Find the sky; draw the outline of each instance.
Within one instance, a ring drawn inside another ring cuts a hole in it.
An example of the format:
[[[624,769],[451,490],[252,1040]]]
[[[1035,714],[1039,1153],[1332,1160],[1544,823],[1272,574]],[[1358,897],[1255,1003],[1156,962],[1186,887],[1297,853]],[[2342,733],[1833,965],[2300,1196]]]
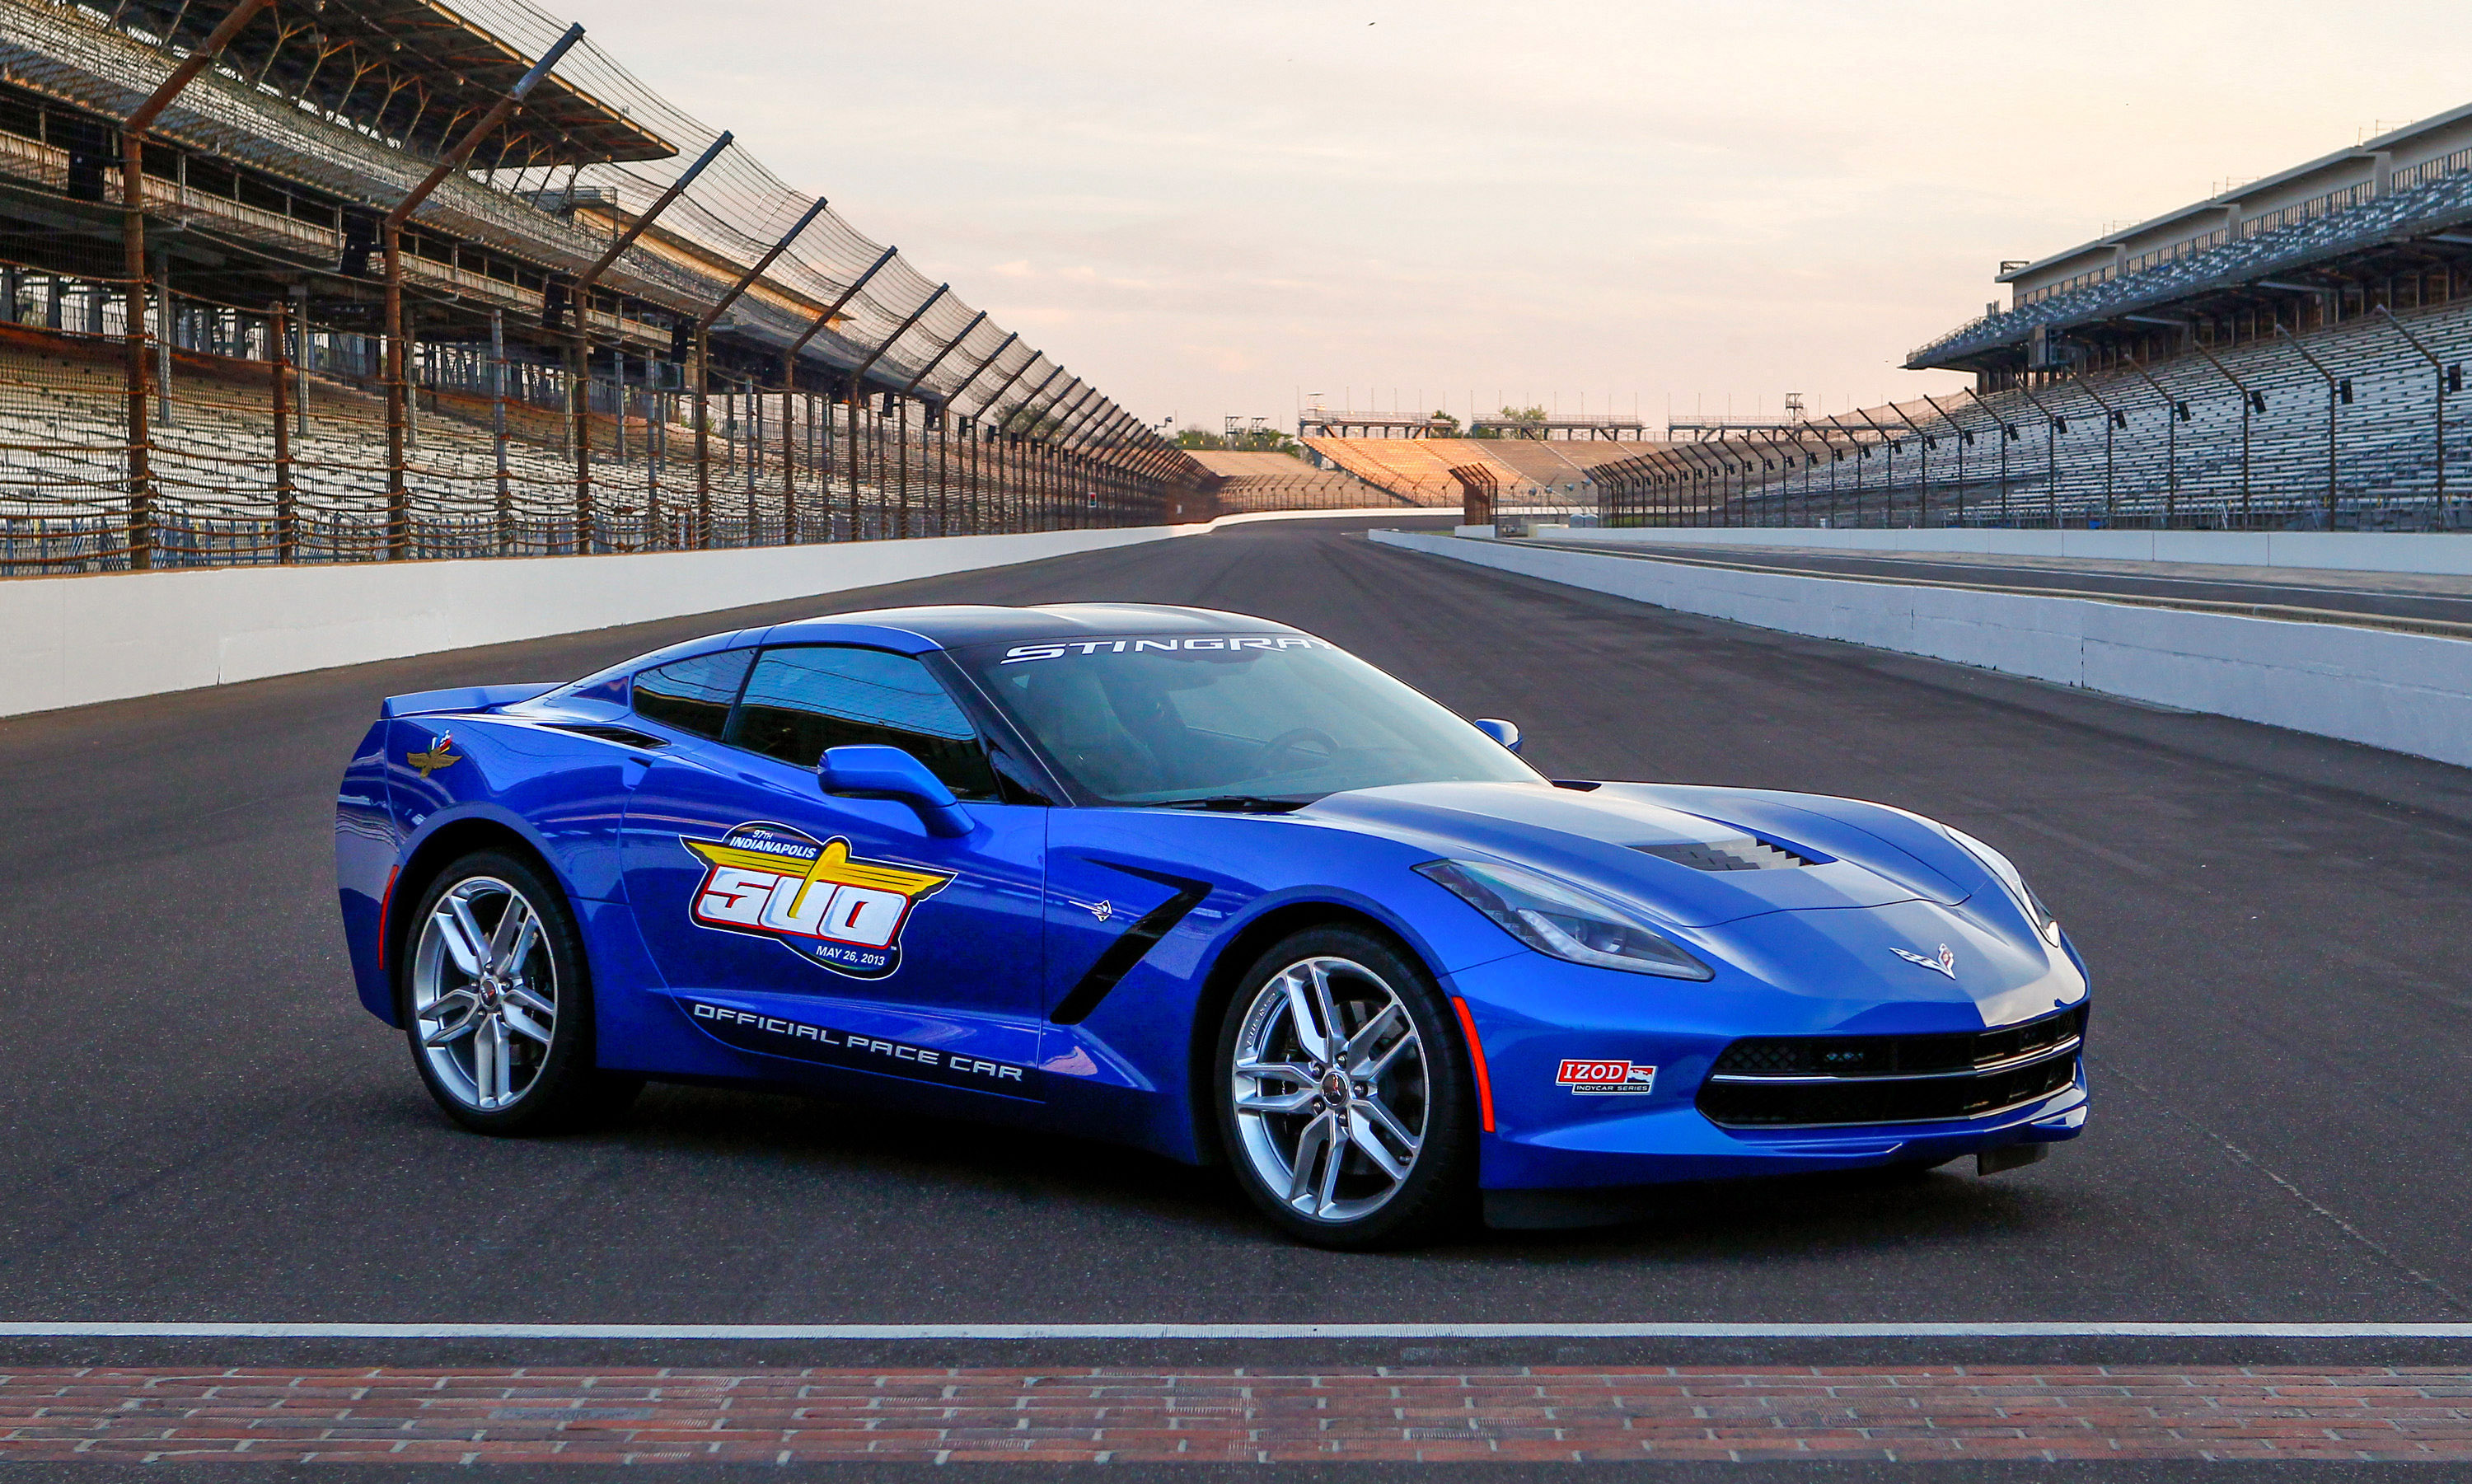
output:
[[[1581,412],[1775,414],[1788,391],[1827,412],[1953,387],[1962,378],[1899,370],[1905,351],[1983,312],[1999,259],[2037,257],[2472,99],[2472,29],[2441,4],[2081,0],[2063,8],[1917,0],[1544,3],[1333,0],[1319,4],[948,1],[931,8],[767,0],[546,0],[656,91],[741,142],[794,186],[830,196],[839,212],[1150,420],[1213,427],[1227,414],[1293,428],[1299,397],[1335,406],[1486,412],[1506,403]]]

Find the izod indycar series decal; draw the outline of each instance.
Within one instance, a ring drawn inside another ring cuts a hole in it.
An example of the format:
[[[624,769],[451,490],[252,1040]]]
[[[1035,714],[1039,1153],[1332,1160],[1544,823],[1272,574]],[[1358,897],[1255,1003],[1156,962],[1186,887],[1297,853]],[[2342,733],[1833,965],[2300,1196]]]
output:
[[[1033,1086],[1033,1068],[1001,1061],[842,1030],[696,1000],[683,1002],[691,1018],[724,1042],[748,1050],[825,1065],[896,1075],[951,1086],[1025,1097],[1038,1097]]]
[[[1580,1094],[1647,1094],[1653,1090],[1655,1066],[1625,1061],[1566,1059],[1559,1063],[1557,1084]]]
[[[681,845],[708,867],[691,900],[692,921],[706,927],[771,937],[821,967],[854,978],[881,978],[899,968],[901,935],[914,905],[950,883],[952,874],[852,857],[846,838],[820,841],[788,826],[753,821],[731,828],[720,842],[680,836]]]

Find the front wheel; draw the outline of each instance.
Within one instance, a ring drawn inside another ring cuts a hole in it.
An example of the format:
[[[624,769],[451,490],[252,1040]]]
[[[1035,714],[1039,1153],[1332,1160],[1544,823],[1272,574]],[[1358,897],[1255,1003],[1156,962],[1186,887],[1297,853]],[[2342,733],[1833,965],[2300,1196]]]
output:
[[[428,888],[409,930],[402,976],[403,1018],[416,1068],[432,1097],[465,1128],[492,1135],[526,1135],[578,1128],[621,1110],[641,1082],[602,1072],[594,1065],[588,977],[581,938],[561,892],[532,863],[503,851],[484,850],[454,861]]]
[[[1397,1246],[1431,1239],[1465,1219],[1472,1205],[1473,1128],[1467,1081],[1442,995],[1421,966],[1384,940],[1356,929],[1330,927],[1302,931],[1272,947],[1245,975],[1224,1019],[1214,1065],[1214,1090],[1224,1142],[1244,1191],[1274,1223],[1302,1240],[1337,1249]]]

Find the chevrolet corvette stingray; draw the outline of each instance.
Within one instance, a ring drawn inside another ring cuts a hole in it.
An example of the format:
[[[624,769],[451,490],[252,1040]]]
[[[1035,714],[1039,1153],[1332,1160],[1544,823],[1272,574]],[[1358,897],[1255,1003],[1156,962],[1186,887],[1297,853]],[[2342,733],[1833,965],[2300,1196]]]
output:
[[[2083,1126],[2087,977],[2066,934],[2005,855],[1958,829],[1882,803],[1758,789],[1545,778],[1521,760],[1510,723],[1465,719],[1320,638],[1264,619],[1189,608],[1091,604],[860,611],[701,637],[566,683],[490,685],[390,698],[346,767],[336,817],[340,898],[360,1000],[403,1036],[426,1089],[457,1123],[495,1136],[572,1129],[617,1111],[649,1078],[746,1085],[1121,1141],[1184,1161],[1224,1163],[1265,1216],[1302,1240],[1352,1248],[1425,1240],[1472,1215],[1513,1228],[1620,1219],[1672,1182],[1828,1170],[1925,1168],[1971,1155],[1984,1174],[2031,1161]]]

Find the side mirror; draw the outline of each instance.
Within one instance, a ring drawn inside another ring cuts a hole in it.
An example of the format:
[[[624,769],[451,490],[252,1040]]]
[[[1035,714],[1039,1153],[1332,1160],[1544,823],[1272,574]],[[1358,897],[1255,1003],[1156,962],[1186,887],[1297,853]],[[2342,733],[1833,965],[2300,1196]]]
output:
[[[1522,739],[1519,728],[1514,724],[1506,720],[1487,718],[1476,718],[1470,724],[1509,752],[1516,754],[1521,750]]]
[[[929,834],[954,838],[968,834],[974,826],[950,789],[908,752],[888,745],[845,745],[825,750],[818,765],[819,783],[825,794],[859,794],[891,798],[910,805]]]

